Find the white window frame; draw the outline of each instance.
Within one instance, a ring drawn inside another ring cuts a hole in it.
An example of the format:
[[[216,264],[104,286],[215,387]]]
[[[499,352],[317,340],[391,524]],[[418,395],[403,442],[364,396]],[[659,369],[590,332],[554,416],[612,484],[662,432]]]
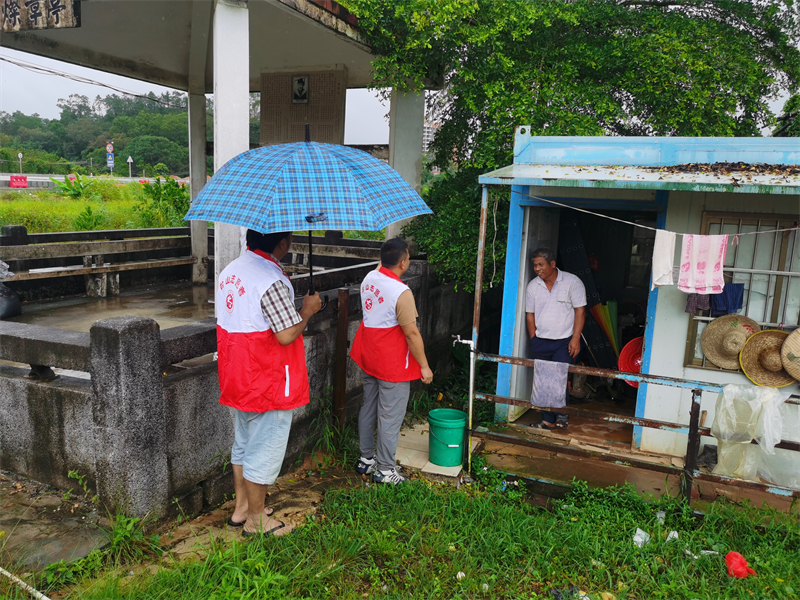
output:
[[[800,321],[800,306],[795,307],[789,303],[790,294],[800,286],[800,230],[740,236],[738,246],[731,244],[731,238],[737,233],[756,230],[764,231],[797,227],[800,221],[797,215],[746,213],[704,212],[700,231],[702,235],[729,234],[729,242],[724,269],[726,283],[745,283],[743,306],[739,313],[750,317],[764,329],[782,328],[788,331],[797,328]],[[705,325],[716,317],[710,317],[710,311],[698,311],[690,318],[684,366],[721,371],[735,371],[721,368],[706,360],[700,349],[701,332]],[[771,244],[772,250],[769,268],[755,264],[759,257],[758,251],[765,244]],[[763,311],[759,310],[753,299],[758,294],[765,295]],[[744,238],[755,238],[744,243],[753,250],[750,254],[740,254]],[[761,288],[766,279],[766,289],[751,291],[757,283]]]

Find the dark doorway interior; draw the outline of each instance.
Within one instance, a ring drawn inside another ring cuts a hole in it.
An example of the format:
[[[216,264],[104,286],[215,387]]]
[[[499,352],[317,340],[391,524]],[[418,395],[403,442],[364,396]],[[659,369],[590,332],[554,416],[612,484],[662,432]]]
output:
[[[616,302],[616,337],[619,351],[634,338],[644,335],[655,232],[595,215],[562,209],[559,228],[558,267],[580,277],[587,289],[587,324],[584,329],[586,346],[579,357],[578,363],[612,369],[618,368],[617,355],[610,340],[591,313],[591,306]],[[637,390],[624,382],[572,375],[571,406],[581,409],[634,415]],[[630,446],[633,429],[631,425],[610,423],[572,415],[568,430],[551,432],[551,434],[591,442]],[[642,211],[596,210],[595,212],[649,227],[656,227],[656,213]],[[540,412],[531,410],[514,422],[522,426],[540,422]]]

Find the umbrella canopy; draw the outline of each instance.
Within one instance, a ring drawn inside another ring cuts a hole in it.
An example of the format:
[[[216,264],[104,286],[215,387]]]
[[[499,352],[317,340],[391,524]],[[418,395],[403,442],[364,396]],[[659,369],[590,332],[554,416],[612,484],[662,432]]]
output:
[[[225,164],[195,198],[185,219],[210,221],[238,225],[264,233],[316,229],[379,230],[396,221],[432,212],[410,185],[390,166],[362,151],[338,145],[310,142],[300,142],[258,148],[238,155]]]

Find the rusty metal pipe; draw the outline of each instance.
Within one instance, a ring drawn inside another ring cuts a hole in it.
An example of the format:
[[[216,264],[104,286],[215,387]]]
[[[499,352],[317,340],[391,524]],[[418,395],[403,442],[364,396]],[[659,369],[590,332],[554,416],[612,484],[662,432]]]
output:
[[[692,403],[690,411],[689,436],[686,453],[684,461],[684,477],[682,483],[682,492],[687,503],[690,503],[693,484],[693,478],[697,468],[697,456],[699,449],[701,439],[699,433],[700,407],[700,402],[702,394],[701,390],[697,389],[692,391]]]
[[[605,421],[621,423],[671,431],[678,433],[689,433],[686,425],[644,418],[634,417],[601,411],[591,411],[567,406],[560,408],[546,408],[545,410],[557,413],[592,418]],[[475,393],[475,399],[502,404],[538,409],[534,406],[528,401],[481,393]]]
[[[647,374],[634,373],[577,365],[569,365],[568,369],[569,373],[577,373],[606,378],[610,378],[634,382],[647,383],[687,389],[698,389],[705,391],[718,393],[722,391],[721,385],[698,381]],[[534,367],[534,361],[529,359],[478,352],[476,359],[484,361],[530,367]],[[800,405],[800,396],[794,395],[787,399],[785,403]]]
[[[349,289],[338,289],[338,317],[336,341],[336,361],[334,385],[334,410],[339,436],[343,434],[346,417],[346,380],[348,352]]]
[[[478,344],[480,321],[485,244],[488,216],[488,187],[482,185],[481,209],[476,267],[476,280],[474,294],[473,323],[472,332],[472,343],[470,349],[470,369],[469,380],[467,454],[467,472],[471,474],[471,456],[473,421],[473,411],[475,387],[476,355]]]

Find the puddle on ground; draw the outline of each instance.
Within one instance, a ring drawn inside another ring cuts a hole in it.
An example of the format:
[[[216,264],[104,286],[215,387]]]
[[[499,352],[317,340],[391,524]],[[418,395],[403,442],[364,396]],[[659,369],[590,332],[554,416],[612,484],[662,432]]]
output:
[[[5,566],[20,570],[38,570],[50,563],[62,560],[69,561],[85,556],[93,549],[107,543],[107,537],[98,525],[99,519],[96,506],[77,497],[38,482],[7,472],[0,471],[0,561]]]

